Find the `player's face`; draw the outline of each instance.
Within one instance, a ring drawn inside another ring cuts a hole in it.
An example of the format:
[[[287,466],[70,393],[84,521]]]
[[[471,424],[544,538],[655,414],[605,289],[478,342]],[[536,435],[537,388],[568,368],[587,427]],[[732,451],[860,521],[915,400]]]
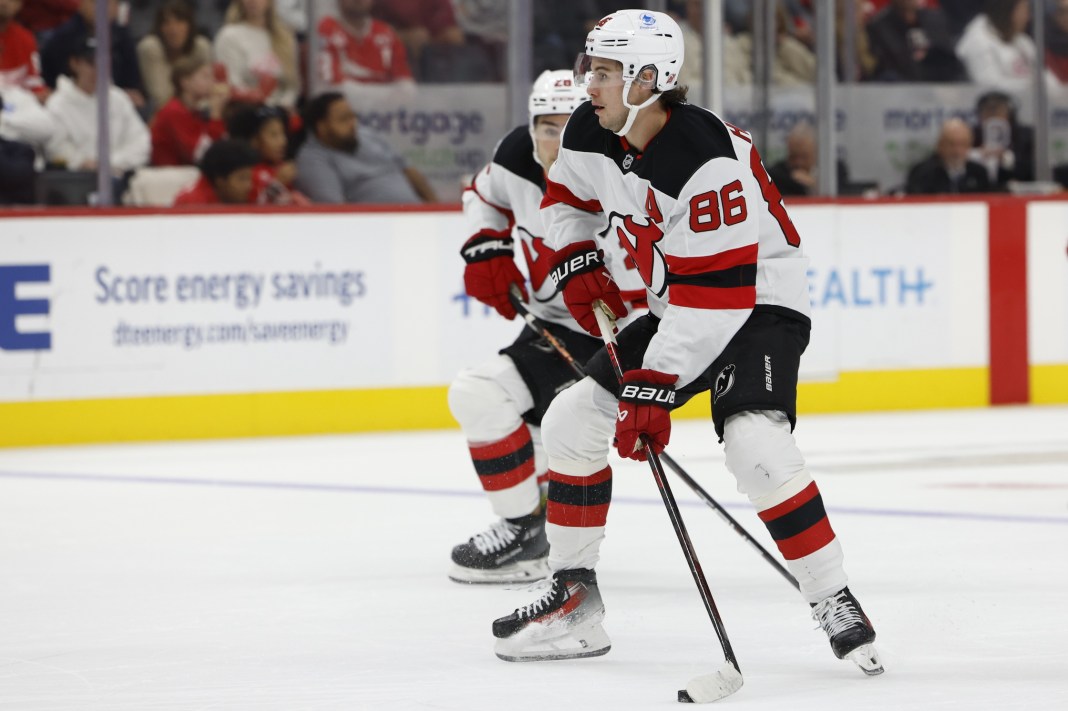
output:
[[[253,175],[251,166],[236,170],[226,177],[215,180],[216,190],[221,201],[227,204],[243,204],[249,202],[253,186]]]
[[[615,132],[624,127],[628,114],[628,110],[623,103],[622,90],[623,83],[622,66],[619,62],[594,57],[591,64],[586,88],[601,126]]]
[[[556,160],[559,152],[561,133],[567,122],[570,114],[555,114],[537,117],[534,132],[534,138],[536,151],[539,162],[547,170]]]

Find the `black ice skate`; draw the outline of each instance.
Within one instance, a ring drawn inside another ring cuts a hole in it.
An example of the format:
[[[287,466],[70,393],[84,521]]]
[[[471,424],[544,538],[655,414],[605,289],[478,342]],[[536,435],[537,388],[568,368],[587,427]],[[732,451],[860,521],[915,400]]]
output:
[[[549,547],[545,531],[545,510],[540,513],[514,519],[503,519],[491,525],[489,529],[474,536],[466,543],[455,546],[452,551],[453,565],[448,577],[456,582],[492,584],[497,583],[529,582],[548,576],[547,560]]]
[[[873,644],[876,634],[870,622],[856,599],[846,586],[840,591],[813,605],[812,616],[828,635],[832,650],[838,659],[847,659],[855,663],[866,675],[877,675],[883,673],[884,669]]]
[[[515,662],[566,659],[599,656],[609,652],[611,643],[601,623],[604,617],[604,608],[598,589],[595,571],[586,569],[573,569],[556,572],[547,583],[548,588],[544,594],[532,603],[517,609],[511,615],[494,620],[492,628],[494,636],[498,638],[495,648],[496,655],[503,660]]]

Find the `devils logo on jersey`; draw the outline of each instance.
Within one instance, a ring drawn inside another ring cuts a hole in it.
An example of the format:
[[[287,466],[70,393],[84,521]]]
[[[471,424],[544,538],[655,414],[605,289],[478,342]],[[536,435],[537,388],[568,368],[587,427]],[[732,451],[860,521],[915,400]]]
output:
[[[552,256],[556,253],[545,244],[545,239],[534,235],[521,226],[517,226],[524,255],[528,268],[531,284],[535,293],[535,298],[539,301],[548,301],[552,299],[555,292],[551,292],[545,299],[538,298],[537,294],[541,289],[547,278],[553,262]]]
[[[632,260],[646,286],[659,297],[665,292],[667,271],[665,258],[657,244],[665,236],[660,224],[664,221],[652,190],[650,188],[645,205],[647,215],[639,218],[614,212],[610,213],[608,227],[599,236],[607,238],[614,234]]]
[[[712,389],[712,399],[714,404],[722,396],[726,394],[733,386],[735,382],[735,374],[736,366],[733,364],[729,364],[718,374]]]

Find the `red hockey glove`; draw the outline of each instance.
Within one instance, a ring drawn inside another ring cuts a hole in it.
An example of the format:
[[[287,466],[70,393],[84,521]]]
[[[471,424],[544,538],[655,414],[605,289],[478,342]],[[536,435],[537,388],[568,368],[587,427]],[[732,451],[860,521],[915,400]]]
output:
[[[506,319],[515,319],[516,311],[509,299],[509,288],[512,283],[516,283],[522,292],[524,302],[528,299],[524,278],[514,262],[513,239],[509,236],[492,233],[479,233],[467,241],[461,250],[461,254],[467,263],[464,273],[465,290],[468,295],[495,309]]]
[[[596,300],[602,300],[617,318],[621,318],[628,313],[617,286],[608,271],[594,242],[584,241],[570,246],[558,252],[556,265],[550,272],[550,276],[563,298],[572,316],[584,330],[595,336],[601,335],[593,310]]]
[[[647,458],[646,449],[640,446],[640,435],[646,435],[649,444],[656,453],[662,452],[668,443],[671,429],[670,412],[675,400],[674,383],[678,380],[677,376],[644,369],[627,371],[623,377],[616,426],[616,446],[620,456],[643,461]]]

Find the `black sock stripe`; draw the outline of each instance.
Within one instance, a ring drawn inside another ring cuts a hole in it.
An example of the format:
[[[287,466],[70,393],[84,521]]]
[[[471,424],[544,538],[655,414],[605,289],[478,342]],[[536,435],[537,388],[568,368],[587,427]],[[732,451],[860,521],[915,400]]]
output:
[[[529,441],[516,451],[493,459],[474,459],[473,462],[476,472],[480,476],[485,476],[501,474],[512,470],[534,457],[533,443]]]
[[[606,481],[587,486],[565,483],[550,479],[548,494],[548,499],[553,502],[562,504],[578,506],[592,506],[609,504],[611,500],[612,482],[610,477]]]
[[[766,523],[767,528],[773,539],[777,541],[785,540],[803,532],[819,522],[826,517],[826,513],[821,495],[818,494],[798,508],[778,518]]]

